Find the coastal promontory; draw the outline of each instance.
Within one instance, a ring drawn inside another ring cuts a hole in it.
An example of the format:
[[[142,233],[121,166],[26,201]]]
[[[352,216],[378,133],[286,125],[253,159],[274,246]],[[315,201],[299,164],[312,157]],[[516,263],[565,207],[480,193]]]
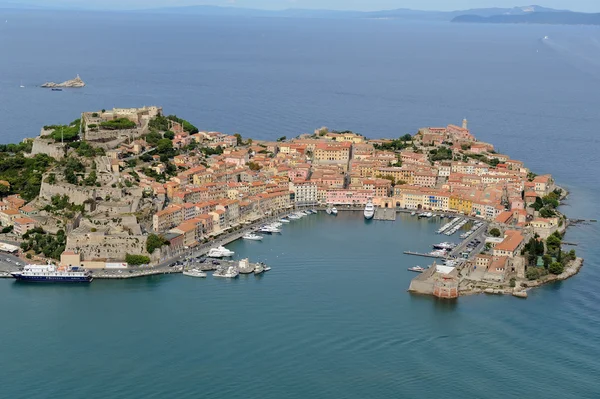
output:
[[[68,80],[61,83],[49,82],[47,82],[41,85],[41,87],[46,88],[80,88],[85,86],[85,82],[81,79],[79,75],[77,75],[74,79]]]

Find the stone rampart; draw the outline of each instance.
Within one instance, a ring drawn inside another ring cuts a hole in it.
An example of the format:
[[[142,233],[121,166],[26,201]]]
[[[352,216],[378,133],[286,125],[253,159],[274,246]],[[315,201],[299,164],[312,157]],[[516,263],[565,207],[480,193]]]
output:
[[[87,199],[104,198],[108,196],[113,199],[120,200],[123,196],[122,190],[118,188],[106,187],[92,187],[78,186],[66,183],[62,183],[50,184],[43,181],[40,191],[40,197],[46,200],[50,200],[53,195],[67,195],[72,203],[79,205],[83,204]]]
[[[125,260],[126,254],[146,254],[146,244],[147,236],[140,235],[136,236],[110,236],[99,234],[90,233],[79,235],[69,235],[67,239],[66,251],[76,251],[81,254],[83,260],[104,259],[108,259]]]
[[[33,156],[37,154],[46,154],[56,159],[61,159],[65,157],[65,146],[61,143],[57,143],[52,140],[43,139],[38,137],[33,140],[33,144],[31,154]]]

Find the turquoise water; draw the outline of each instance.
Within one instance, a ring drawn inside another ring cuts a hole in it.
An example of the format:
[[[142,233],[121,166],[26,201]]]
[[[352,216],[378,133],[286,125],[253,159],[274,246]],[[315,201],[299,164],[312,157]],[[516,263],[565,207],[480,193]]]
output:
[[[3,396],[13,398],[165,398],[309,398],[467,397],[471,398],[540,397],[548,398],[593,397],[597,390],[598,315],[594,310],[599,294],[588,290],[590,269],[570,281],[536,290],[526,301],[510,297],[474,296],[450,302],[407,294],[406,289],[413,274],[405,269],[426,260],[401,254],[405,250],[424,251],[443,238],[433,233],[441,223],[403,215],[395,222],[365,222],[360,213],[352,212],[333,217],[323,214],[310,216],[284,227],[283,235],[267,236],[263,242],[238,241],[228,246],[239,256],[264,261],[274,268],[263,276],[242,276],[237,280],[195,279],[177,275],[125,281],[95,281],[89,286],[22,285],[9,280],[0,281],[0,300],[8,312],[0,332],[4,344],[0,364]]]
[[[406,294],[411,267],[426,260],[402,255],[405,249],[425,251],[431,243],[446,239],[432,234],[437,224],[408,218],[394,223],[365,223],[359,215],[339,215],[335,220],[322,214],[285,227],[284,235],[256,243],[239,242],[231,246],[241,255],[268,262],[274,269],[262,278],[243,277],[236,281],[202,280],[173,276],[114,282],[95,281],[90,287],[26,286],[0,280],[0,302],[5,313],[0,326],[0,397],[19,398],[254,398],[353,398],[443,397],[484,398],[591,398],[600,393],[600,343],[598,338],[600,287],[598,225],[582,225],[569,230],[567,237],[586,260],[582,273],[565,282],[532,291],[527,300],[487,296],[467,297],[451,303]],[[564,211],[571,217],[599,219],[600,167],[597,106],[600,102],[600,32],[596,27],[456,24],[389,21],[234,18],[203,18],[100,13],[1,12],[0,45],[0,142],[15,142],[38,134],[42,125],[73,120],[84,110],[157,104],[195,123],[199,128],[273,140],[283,135],[290,137],[323,126],[357,131],[373,138],[404,135],[422,126],[458,123],[466,116],[475,135],[539,173],[551,173],[572,192]],[[34,87],[47,80],[67,80],[78,72],[88,84],[85,89],[53,92]]]

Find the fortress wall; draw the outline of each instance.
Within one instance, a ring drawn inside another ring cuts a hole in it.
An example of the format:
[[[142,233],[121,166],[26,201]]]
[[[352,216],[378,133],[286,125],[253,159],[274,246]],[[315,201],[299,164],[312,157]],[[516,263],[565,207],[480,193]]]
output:
[[[33,156],[37,154],[46,154],[56,159],[61,159],[65,157],[64,146],[60,143],[56,143],[38,137],[33,140],[33,143],[31,155]]]
[[[83,260],[91,260],[100,258],[109,259],[124,260],[127,253],[132,254],[146,254],[146,243],[147,237],[142,235],[138,236],[107,236],[100,234],[92,234],[74,235],[68,236],[66,248],[67,251],[76,251],[80,253]]]
[[[58,183],[53,185],[43,182],[40,191],[40,197],[49,201],[53,195],[67,195],[72,203],[79,205],[83,204],[87,199],[94,199],[97,197],[105,198],[109,194],[111,198],[118,199],[122,199],[122,190],[118,188],[106,187],[93,187],[77,186],[66,183]]]

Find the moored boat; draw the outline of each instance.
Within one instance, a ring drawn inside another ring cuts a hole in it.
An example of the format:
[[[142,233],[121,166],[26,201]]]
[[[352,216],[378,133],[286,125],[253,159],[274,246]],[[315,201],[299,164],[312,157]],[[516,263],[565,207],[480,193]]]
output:
[[[365,219],[369,220],[373,218],[374,217],[375,209],[375,208],[372,202],[369,200],[365,207],[364,211],[364,215]]]
[[[194,269],[183,271],[183,275],[191,277],[202,278],[206,278],[208,274],[198,269],[195,269],[194,267]]]
[[[426,269],[420,266],[415,266],[414,267],[410,267],[409,266],[408,271],[418,272],[421,273],[426,270]]]
[[[336,207],[334,207],[331,209],[331,213],[334,215],[337,215],[338,213],[338,211]]]
[[[227,268],[221,267],[223,268],[219,268],[213,273],[213,277],[224,278],[234,278],[238,277],[239,273],[239,272],[236,267],[231,266]]]
[[[14,278],[20,281],[33,282],[68,283],[87,283],[92,282],[93,278],[90,272],[81,267],[74,266],[64,267],[58,267],[55,265],[50,263],[46,265],[35,265],[31,264],[24,266],[23,270],[10,273]]]
[[[259,241],[263,239],[263,237],[261,236],[250,232],[242,236],[243,239],[248,240]]]
[[[218,246],[220,247],[212,248],[210,249],[207,255],[208,257],[215,258],[230,257],[234,255],[236,253],[233,251],[231,251],[222,246]]]

